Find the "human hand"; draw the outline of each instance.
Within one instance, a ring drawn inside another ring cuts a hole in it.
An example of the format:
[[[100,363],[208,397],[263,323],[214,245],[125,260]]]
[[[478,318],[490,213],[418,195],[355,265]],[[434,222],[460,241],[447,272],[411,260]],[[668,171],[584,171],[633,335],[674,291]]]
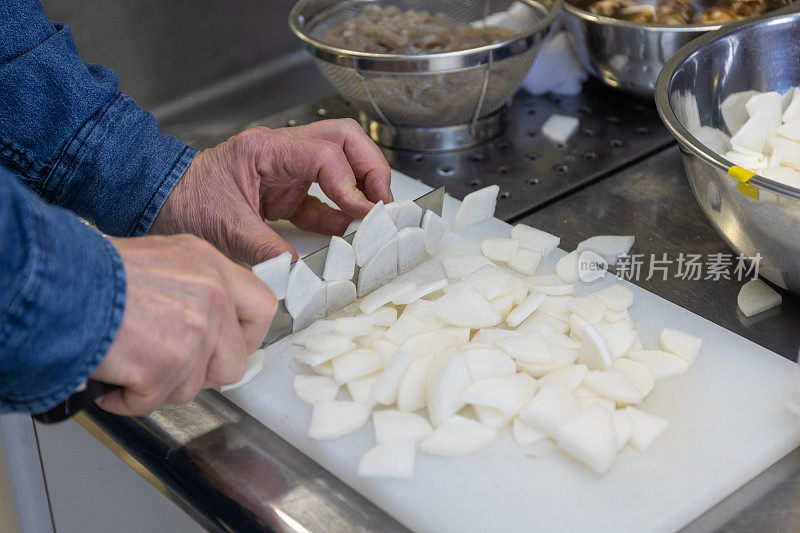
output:
[[[100,408],[123,415],[146,415],[163,403],[182,404],[191,400],[200,389],[233,383],[241,379],[246,369],[246,359],[263,341],[278,303],[272,291],[249,271],[231,262],[208,243],[190,235],[177,235],[167,237],[153,236],[124,239],[111,238],[124,263],[127,283],[126,305],[120,328],[108,352],[90,377],[123,387],[106,394],[97,401]]]
[[[206,239],[232,259],[255,265],[288,250],[297,259],[297,252],[265,224],[263,220],[287,219],[301,229],[320,233],[341,235],[353,218],[362,218],[377,201],[391,202],[389,166],[379,149],[353,119],[321,121],[307,125],[273,130],[261,127],[249,129],[212,148],[198,154],[170,195],[151,228],[151,233],[190,233]],[[318,182],[322,190],[342,211],[336,210],[307,194],[311,182]]]

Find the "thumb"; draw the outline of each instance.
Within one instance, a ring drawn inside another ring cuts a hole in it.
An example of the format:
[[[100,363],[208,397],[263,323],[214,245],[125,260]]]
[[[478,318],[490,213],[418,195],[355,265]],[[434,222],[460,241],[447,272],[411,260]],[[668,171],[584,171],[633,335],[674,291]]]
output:
[[[297,260],[299,256],[295,249],[274,231],[256,214],[252,212],[237,222],[229,239],[229,250],[232,258],[250,265],[255,265],[289,251],[292,255],[292,261]]]

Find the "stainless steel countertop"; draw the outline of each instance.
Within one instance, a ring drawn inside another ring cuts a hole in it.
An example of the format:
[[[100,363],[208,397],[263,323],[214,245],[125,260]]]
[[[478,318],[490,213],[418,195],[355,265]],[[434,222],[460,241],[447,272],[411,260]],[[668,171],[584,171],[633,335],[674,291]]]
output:
[[[726,249],[700,211],[686,183],[678,154],[649,108],[637,109],[628,102],[591,82],[584,95],[571,99],[517,97],[508,134],[483,147],[441,156],[384,151],[395,168],[436,185],[445,184],[458,197],[481,184],[496,182],[512,194],[498,211],[505,220],[522,220],[562,236],[562,247],[569,249],[586,236],[603,233],[637,234],[636,252],[714,252]],[[93,408],[78,418],[80,423],[207,529],[221,531],[275,530],[280,531],[402,531],[402,526],[216,392],[206,391],[186,407],[164,407],[145,419],[118,417]],[[800,529],[800,452],[795,451],[692,523],[686,531],[790,531]],[[794,360],[800,336],[795,325],[800,317],[798,299],[785,294],[783,308],[751,323],[735,311],[738,283],[694,282],[690,285],[665,282],[642,282],[644,287],[725,327]],[[593,131],[563,148],[551,149],[536,137],[534,115],[538,121],[555,109],[567,114],[588,115],[598,109],[597,126],[609,130]],[[192,124],[183,123],[171,131],[202,147],[216,143],[244,124],[210,111]],[[354,114],[336,97],[290,109],[256,122],[280,126],[291,117],[298,121],[319,119],[318,108],[326,108],[325,117]],[[603,157],[590,158],[570,169],[585,153],[593,151]],[[246,105],[239,101],[235,117],[246,117]],[[459,170],[451,173],[438,172],[443,165]],[[526,158],[535,148],[542,157]],[[207,123],[222,124],[221,128],[204,128]],[[592,109],[585,101],[597,101]]]

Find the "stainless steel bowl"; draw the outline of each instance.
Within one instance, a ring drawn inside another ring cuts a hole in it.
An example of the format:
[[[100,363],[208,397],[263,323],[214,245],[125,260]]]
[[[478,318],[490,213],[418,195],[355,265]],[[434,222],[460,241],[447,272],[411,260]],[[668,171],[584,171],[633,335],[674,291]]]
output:
[[[800,13],[786,15],[766,16],[734,24],[712,34],[707,34],[681,49],[665,66],[657,81],[656,102],[661,118],[679,143],[687,176],[698,202],[714,227],[733,250],[751,258],[760,253],[760,274],[776,284],[800,295],[800,191],[759,176],[752,177],[745,186],[728,174],[732,164],[700,141],[697,137],[707,138],[707,133],[717,131],[723,136],[730,135],[720,105],[730,94],[750,90],[787,92],[790,87],[800,85]]]

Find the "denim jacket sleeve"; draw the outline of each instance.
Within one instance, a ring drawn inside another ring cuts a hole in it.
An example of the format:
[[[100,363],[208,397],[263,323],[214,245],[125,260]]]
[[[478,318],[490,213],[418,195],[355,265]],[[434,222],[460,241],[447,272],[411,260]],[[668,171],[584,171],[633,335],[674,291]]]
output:
[[[38,0],[0,0],[0,413],[11,411],[42,412],[65,398],[85,380],[106,353],[121,322],[125,304],[125,276],[121,259],[110,242],[66,210],[46,204],[55,204],[86,218],[108,235],[131,236],[146,234],[162,205],[197,152],[174,138],[160,133],[155,119],[117,89],[118,76],[106,67],[82,63],[67,25],[48,21]]]

